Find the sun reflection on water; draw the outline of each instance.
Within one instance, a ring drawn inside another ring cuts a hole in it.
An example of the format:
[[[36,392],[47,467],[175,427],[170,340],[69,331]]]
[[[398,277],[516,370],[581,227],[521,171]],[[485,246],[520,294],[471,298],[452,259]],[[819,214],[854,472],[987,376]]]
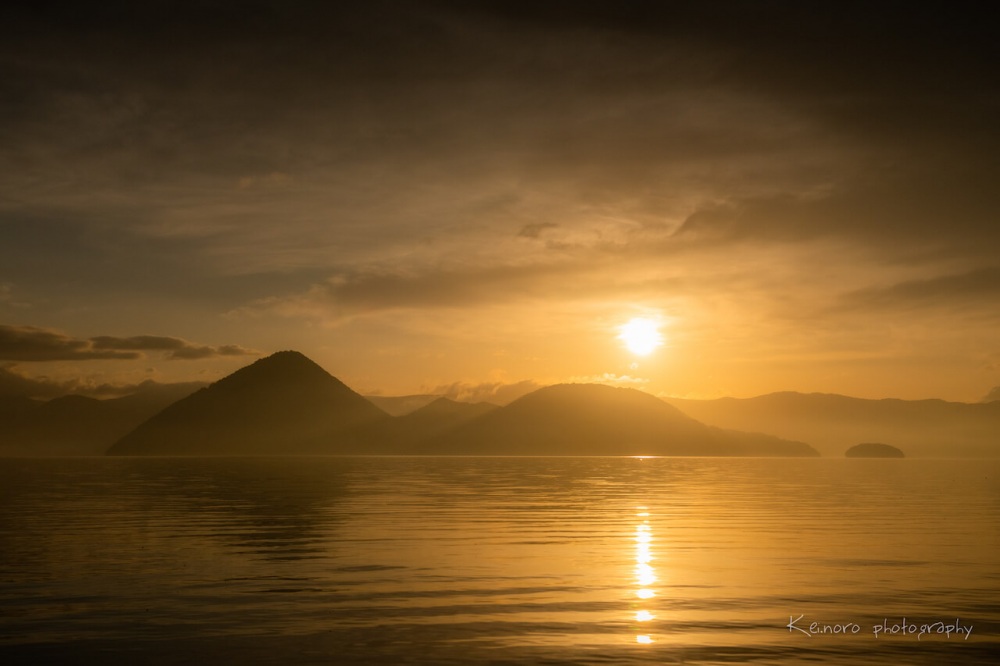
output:
[[[635,557],[636,596],[641,600],[648,602],[656,596],[653,585],[657,580],[656,572],[651,563],[654,559],[651,546],[653,539],[652,532],[649,522],[650,514],[646,506],[638,506],[636,516],[641,522],[636,526],[635,535],[636,548]],[[635,612],[635,622],[640,623],[652,621],[656,617],[643,603]],[[636,634],[636,642],[640,644],[650,644],[655,641],[650,634]]]

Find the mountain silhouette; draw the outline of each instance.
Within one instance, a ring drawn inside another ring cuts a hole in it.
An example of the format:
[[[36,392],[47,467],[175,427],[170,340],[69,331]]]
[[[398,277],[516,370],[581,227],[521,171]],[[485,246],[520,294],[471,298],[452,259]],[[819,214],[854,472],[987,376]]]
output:
[[[270,455],[315,453],[328,454],[365,452],[363,430],[391,417],[301,354],[294,351],[282,351],[257,361],[171,405],[116,442],[107,453],[111,455]]]
[[[592,384],[568,384],[543,388],[500,408],[486,403],[469,404],[441,398],[402,416],[391,417],[298,352],[286,351],[266,357],[167,407],[115,443],[107,453],[118,455],[446,454],[469,455],[739,455],[806,456],[817,454],[807,445],[758,434],[726,431],[702,424],[655,397],[639,391]]]
[[[392,416],[403,416],[426,406],[442,397],[442,396],[434,394],[415,394],[417,395],[395,396],[367,395],[363,396],[382,410]]]
[[[47,401],[36,400],[23,396],[7,396],[0,398],[0,455],[27,456],[80,456],[104,454],[109,445],[170,404],[188,395],[204,385],[200,383],[158,384],[149,383],[141,386],[136,393],[123,397],[103,400],[77,395],[67,395]]]
[[[732,432],[706,426],[652,395],[633,389],[594,384],[563,384],[543,388],[441,435],[413,452],[455,455],[668,455],[720,456],[727,455],[814,456],[819,454],[806,444],[781,440],[767,435]]]
[[[845,457],[854,458],[901,458],[905,457],[903,451],[894,446],[882,443],[861,443],[847,449],[845,453]]]
[[[747,399],[725,398],[709,400],[666,399],[670,403],[700,421],[720,427],[767,432],[780,437],[810,442],[826,455],[841,455],[845,448],[856,442],[890,441],[906,450],[908,456],[961,457],[996,457],[1000,451],[1000,401],[972,404],[938,400],[862,399],[833,394],[780,392]]]
[[[402,454],[415,453],[439,437],[498,409],[498,407],[489,403],[468,403],[458,402],[442,396],[415,410],[376,424],[364,431],[367,453]]]

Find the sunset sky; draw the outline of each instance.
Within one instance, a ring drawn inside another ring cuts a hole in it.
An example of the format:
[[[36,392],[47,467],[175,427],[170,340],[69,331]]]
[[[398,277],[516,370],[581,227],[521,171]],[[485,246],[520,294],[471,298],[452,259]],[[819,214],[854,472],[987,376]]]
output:
[[[599,380],[677,397],[748,397],[781,390],[977,402],[1000,382],[1000,104],[994,24],[976,13],[989,4],[739,2],[282,2],[19,3],[0,9],[0,392],[119,394],[142,382],[211,381],[278,349],[298,349],[359,392],[393,395],[428,392],[501,402],[540,384]],[[636,317],[656,322],[664,343],[644,357],[625,348],[619,328]]]

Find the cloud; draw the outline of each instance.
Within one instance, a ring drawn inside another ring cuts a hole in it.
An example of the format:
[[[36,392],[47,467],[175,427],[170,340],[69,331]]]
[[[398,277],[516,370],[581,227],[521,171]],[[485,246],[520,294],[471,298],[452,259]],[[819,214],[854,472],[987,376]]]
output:
[[[499,405],[504,405],[546,386],[533,380],[525,380],[513,383],[493,382],[474,383],[458,382],[438,386],[428,390],[427,393],[444,396],[457,401],[474,403],[479,402],[487,402]],[[634,386],[649,383],[646,379],[608,373],[598,375],[578,376],[567,379],[567,383],[597,383],[620,386]]]
[[[17,372],[14,364],[0,365],[0,396],[24,396],[38,398],[50,398],[75,392],[79,384],[79,380],[57,381],[44,378],[31,378]]]
[[[193,390],[204,385],[203,381],[172,384],[146,380],[138,383],[120,384],[93,381],[85,378],[77,377],[65,380],[60,380],[45,376],[29,376],[22,373],[15,363],[0,364],[0,396],[23,396],[32,398],[49,399],[71,394],[82,395],[98,398],[114,398],[138,394],[159,392],[166,388],[185,386]]]
[[[980,402],[987,403],[987,402],[1000,401],[1000,386],[996,386],[989,391],[981,400]]]
[[[188,345],[172,351],[168,356],[168,360],[194,360],[224,356],[236,356],[259,355],[259,352],[236,345],[224,345],[216,347]]]
[[[588,383],[605,384],[615,386],[632,386],[648,384],[649,380],[644,378],[636,377],[632,377],[628,375],[617,375],[613,373],[604,373],[599,375],[577,376],[572,377],[567,380],[568,383]]]
[[[1000,266],[988,266],[961,273],[948,274],[926,279],[909,280],[887,286],[862,289],[844,295],[841,302],[841,309],[900,310],[927,308],[940,308],[954,310],[973,307],[988,318],[1000,318]]]
[[[869,7],[831,2],[819,11],[809,3],[501,2],[255,2],[235,12],[224,3],[139,3],[110,0],[84,9],[65,2],[55,13],[36,3],[15,3],[0,22],[0,79],[6,92],[0,113],[0,279],[14,283],[40,321],[73,329],[85,305],[101,303],[107,315],[131,318],[113,330],[141,330],[141,308],[152,307],[200,341],[219,333],[205,311],[250,313],[258,325],[307,343],[317,335],[269,315],[315,316],[325,323],[381,311],[388,336],[401,318],[439,323],[442,308],[483,321],[477,305],[510,304],[511,346],[535,334],[527,313],[600,301],[610,309],[639,303],[669,309],[714,325],[754,353],[754,344],[785,343],[774,312],[811,320],[803,345],[816,345],[814,330],[841,331],[850,314],[823,309],[844,291],[858,308],[933,302],[896,285],[989,264],[1000,241],[996,114],[998,80],[991,62],[995,25],[968,7]],[[242,351],[181,341],[97,342],[63,337],[18,353],[39,358],[132,358],[151,352],[182,360]],[[936,290],[990,310],[992,291]],[[366,358],[373,334],[358,345],[358,358]]]
[[[963,13],[874,15],[860,25],[845,11],[827,10],[820,21],[803,8],[751,9],[711,1],[690,9],[638,2],[600,8],[562,3],[458,3],[446,2],[338,6],[257,4],[240,13],[182,3],[175,9],[115,2],[94,13],[47,14],[29,7],[13,11],[3,36],[10,58],[0,58],[0,77],[19,92],[0,118],[0,140],[22,159],[0,160],[0,180],[9,184],[3,206],[28,217],[1,239],[0,260],[17,280],[51,281],[51,290],[76,278],[105,293],[123,290],[122,275],[139,276],[141,291],[226,301],[220,310],[273,292],[270,282],[310,272],[294,289],[346,268],[349,284],[333,295],[350,301],[351,291],[378,290],[378,275],[413,268],[414,254],[430,263],[476,249],[492,266],[513,251],[495,238],[554,239],[548,248],[578,247],[571,239],[585,217],[673,227],[687,220],[676,240],[646,249],[664,253],[693,240],[797,242],[815,237],[848,236],[863,244],[880,234],[879,249],[893,256],[911,246],[939,243],[981,253],[998,236],[981,212],[995,210],[996,195],[984,168],[992,133],[982,140],[982,123],[952,123],[953,135],[926,131],[941,111],[986,115],[996,83],[973,47],[991,44],[988,31]],[[927,105],[928,85],[949,88]],[[422,294],[449,290],[425,279]],[[930,26],[941,39],[930,40],[919,31]],[[151,27],[139,42],[135,26]],[[644,238],[626,239],[642,252]]]
[[[258,352],[235,345],[226,345],[215,347],[194,344],[182,339],[162,336],[141,336],[127,337],[99,336],[88,339],[77,339],[58,331],[32,326],[0,325],[0,360],[28,362],[55,361],[110,360],[130,360],[144,358],[143,351],[166,351],[168,360],[185,359],[200,359],[221,356],[254,355]]]
[[[524,226],[518,233],[519,237],[535,239],[539,238],[545,230],[556,228],[560,225],[553,223],[532,223]]]
[[[265,312],[291,316],[315,316],[339,319],[386,310],[448,308],[483,305],[552,296],[554,287],[560,291],[571,286],[563,278],[567,272],[575,274],[582,268],[571,261],[522,265],[489,264],[477,267],[432,268],[416,272],[342,272],[321,283],[315,284],[303,293],[261,299],[230,312],[230,316],[254,316]],[[572,286],[579,287],[579,281]]]
[[[487,402],[499,405],[505,405],[519,398],[543,387],[543,385],[531,380],[525,380],[514,383],[493,382],[475,383],[457,382],[438,386],[426,392],[432,394],[441,395],[453,400],[472,403]]]
[[[90,341],[72,338],[60,332],[33,326],[20,326],[0,325],[0,360],[27,361],[83,360],[106,359],[136,359],[142,357],[137,352],[112,349],[97,349]]]
[[[686,217],[670,239],[680,244],[719,246],[747,243],[795,244],[825,239],[845,241],[876,254],[887,260],[925,259],[929,251],[939,254],[982,258],[990,255],[982,243],[1000,243],[1000,230],[991,222],[997,199],[995,194],[968,182],[962,187],[950,177],[938,174],[908,172],[905,179],[898,175],[874,174],[871,182],[860,182],[854,177],[817,190],[788,191],[768,196],[729,196],[719,202],[703,205]],[[953,194],[964,189],[963,197],[959,200]]]
[[[168,351],[167,360],[192,360],[224,356],[238,356],[255,355],[259,352],[236,345],[225,345],[214,347],[193,344],[181,339],[162,336],[139,336],[127,337],[100,336],[89,339],[94,349],[105,350]]]

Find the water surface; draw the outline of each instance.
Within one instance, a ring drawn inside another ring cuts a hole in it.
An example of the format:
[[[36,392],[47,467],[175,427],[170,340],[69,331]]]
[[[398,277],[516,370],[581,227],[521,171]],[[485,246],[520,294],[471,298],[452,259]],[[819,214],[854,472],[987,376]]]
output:
[[[146,663],[241,661],[248,663],[768,663],[994,663],[1000,656],[1000,463],[996,461],[673,458],[315,458],[125,459],[0,460],[0,657],[8,662],[112,663],[136,658]],[[811,635],[811,622],[838,633]],[[948,636],[936,632],[951,625],[964,628]]]

